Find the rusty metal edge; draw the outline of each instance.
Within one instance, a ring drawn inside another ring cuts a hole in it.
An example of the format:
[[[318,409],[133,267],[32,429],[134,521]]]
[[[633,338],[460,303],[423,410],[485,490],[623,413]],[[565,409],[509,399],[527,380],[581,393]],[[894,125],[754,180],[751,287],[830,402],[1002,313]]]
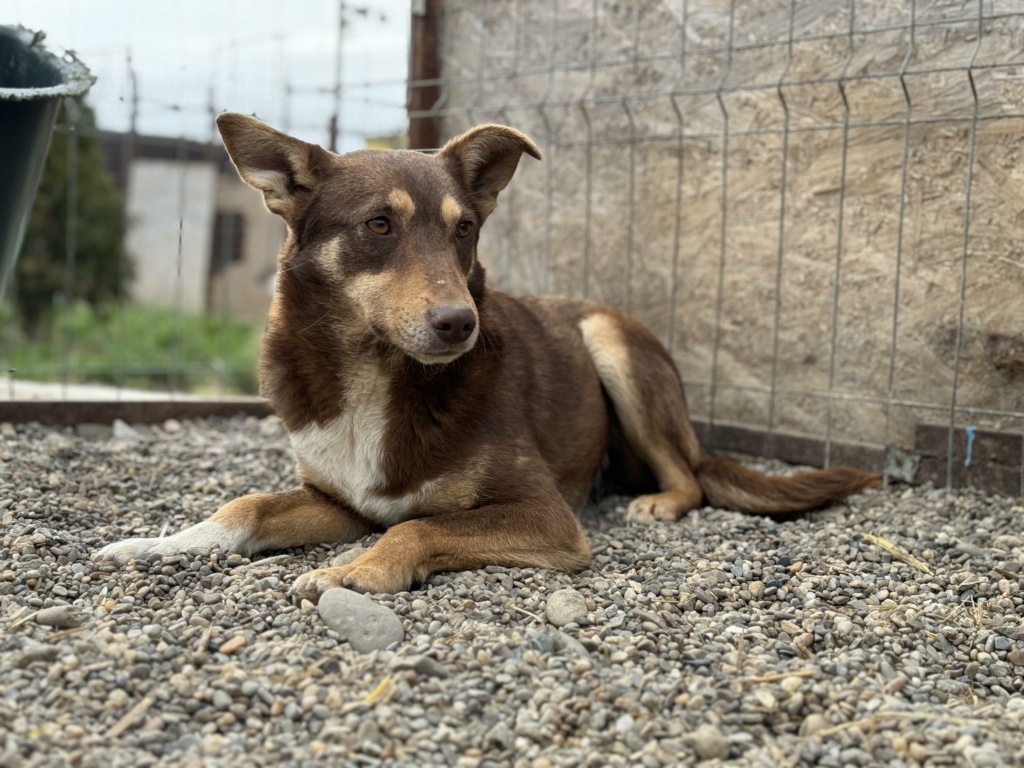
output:
[[[822,438],[779,432],[770,433],[766,430],[753,428],[734,424],[716,423],[713,429],[706,421],[693,420],[694,428],[704,448],[710,452],[725,451],[776,459],[793,464],[815,467],[825,466],[826,441]],[[848,442],[831,441],[832,466],[841,464],[875,472],[882,471],[886,450],[881,446]]]
[[[111,423],[117,418],[129,423],[157,423],[171,419],[183,420],[242,415],[260,418],[271,415],[272,411],[265,401],[253,399],[236,400],[152,401],[14,401],[0,402],[0,422],[23,423],[34,422],[47,425],[72,425],[84,423]]]

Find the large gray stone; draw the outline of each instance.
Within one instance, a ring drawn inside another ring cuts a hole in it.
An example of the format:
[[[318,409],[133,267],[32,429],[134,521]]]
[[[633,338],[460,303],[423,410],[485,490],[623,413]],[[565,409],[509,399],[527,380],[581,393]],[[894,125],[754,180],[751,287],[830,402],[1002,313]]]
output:
[[[579,623],[585,620],[587,615],[587,609],[584,596],[570,587],[554,591],[548,599],[545,611],[545,615],[548,621],[555,626],[560,627],[572,622]]]
[[[322,593],[317,608],[322,619],[329,628],[346,637],[353,648],[361,652],[384,649],[393,643],[403,641],[405,637],[402,621],[391,610],[374,602],[364,595],[342,588],[332,588]]]

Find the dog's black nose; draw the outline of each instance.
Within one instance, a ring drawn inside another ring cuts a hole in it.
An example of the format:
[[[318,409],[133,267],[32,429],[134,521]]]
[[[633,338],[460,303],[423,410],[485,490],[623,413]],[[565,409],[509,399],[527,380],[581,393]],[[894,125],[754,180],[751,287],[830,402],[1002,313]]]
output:
[[[428,316],[431,325],[440,339],[449,344],[458,344],[463,342],[471,336],[476,327],[476,316],[471,308],[442,307],[431,310]]]

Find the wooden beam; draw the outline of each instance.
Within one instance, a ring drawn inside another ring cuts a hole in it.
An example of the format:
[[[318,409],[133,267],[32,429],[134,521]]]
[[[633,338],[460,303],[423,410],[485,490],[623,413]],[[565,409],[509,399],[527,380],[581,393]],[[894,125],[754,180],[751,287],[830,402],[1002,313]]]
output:
[[[441,21],[443,14],[443,0],[413,0],[412,12],[409,100],[408,104],[409,122],[409,149],[434,149],[440,145],[440,132],[437,117],[414,114],[431,111],[440,99],[441,91],[439,80],[441,76]]]

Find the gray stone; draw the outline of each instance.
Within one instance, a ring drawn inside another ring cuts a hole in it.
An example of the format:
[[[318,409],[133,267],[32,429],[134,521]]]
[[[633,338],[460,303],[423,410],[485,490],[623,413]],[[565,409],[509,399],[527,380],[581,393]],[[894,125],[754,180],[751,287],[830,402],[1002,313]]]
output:
[[[357,651],[364,652],[383,649],[394,643],[404,641],[405,634],[402,622],[390,609],[376,603],[364,595],[342,588],[331,588],[321,595],[317,608],[322,619],[329,628],[346,637],[350,645]]]
[[[45,661],[49,662],[55,660],[59,654],[59,648],[55,646],[31,642],[25,645],[20,653],[14,658],[14,666],[17,668],[23,668],[37,661]]]
[[[112,433],[113,437],[118,439],[135,440],[140,438],[139,432],[121,419],[115,419],[112,426]]]
[[[726,759],[729,755],[729,745],[726,737],[716,726],[706,724],[699,727],[689,736],[688,740],[699,758],[703,760],[714,759]]]
[[[980,768],[997,768],[1005,764],[1005,757],[995,748],[991,746],[980,746],[978,747],[970,746],[965,749],[964,754],[970,765]]]
[[[590,658],[590,654],[584,645],[577,639],[562,631],[556,631],[553,636],[554,644],[557,651],[570,655],[577,656],[583,658]]]
[[[825,716],[819,713],[811,713],[803,720],[800,726],[799,732],[801,736],[810,736],[828,727],[829,723]]]
[[[429,677],[442,678],[447,678],[449,674],[446,668],[436,660],[428,656],[422,655],[413,655],[411,656],[404,656],[395,658],[390,664],[391,668],[397,671],[412,670]]]
[[[109,438],[112,434],[112,428],[110,424],[94,423],[81,423],[76,426],[76,433],[81,437],[88,440],[101,440]]]
[[[368,551],[368,548],[357,546],[351,548],[340,554],[332,560],[331,567],[338,567],[350,564],[361,555]]]
[[[572,622],[579,623],[586,619],[587,611],[585,599],[582,594],[571,588],[564,588],[554,592],[548,599],[545,611],[545,616],[549,622],[555,626],[560,627]]]
[[[35,621],[40,624],[57,628],[69,628],[81,626],[87,621],[88,615],[83,609],[72,605],[58,605],[40,610],[35,617]]]
[[[507,748],[513,744],[513,736],[507,723],[503,721],[498,721],[487,733],[484,738],[484,744],[488,747],[493,745],[503,749]]]

